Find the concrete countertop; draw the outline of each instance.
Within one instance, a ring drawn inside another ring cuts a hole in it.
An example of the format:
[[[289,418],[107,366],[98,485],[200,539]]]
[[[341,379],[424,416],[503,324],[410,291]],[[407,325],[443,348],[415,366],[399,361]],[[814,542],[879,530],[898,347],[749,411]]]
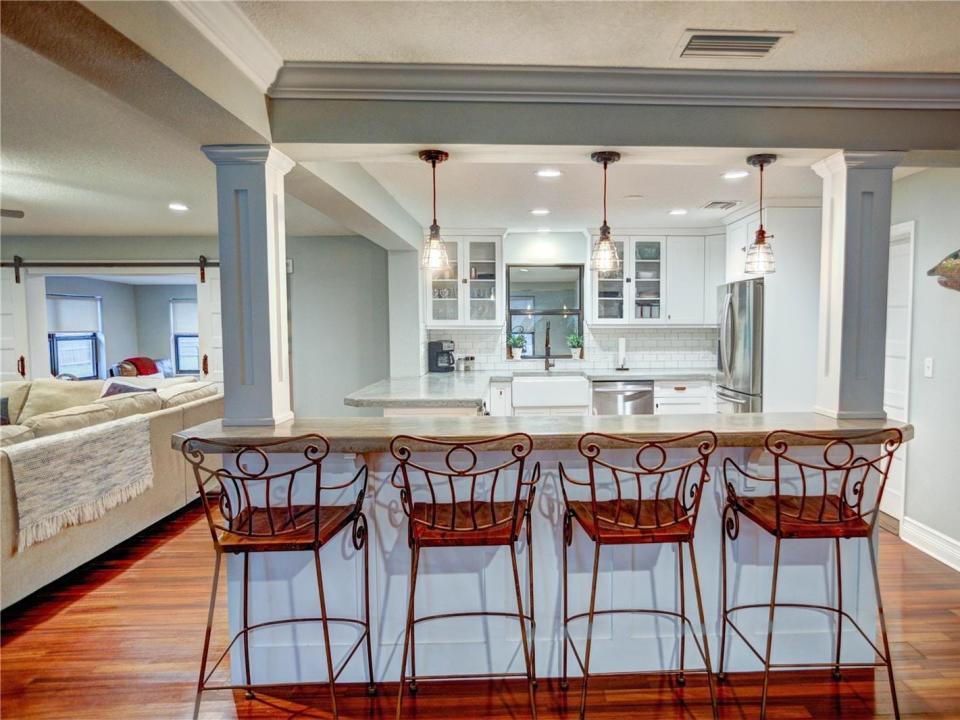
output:
[[[450,416],[356,417],[300,418],[275,426],[226,426],[218,419],[176,433],[171,440],[177,450],[187,438],[196,437],[236,446],[287,440],[275,450],[290,452],[302,451],[309,441],[298,438],[303,435],[320,434],[329,441],[331,453],[388,453],[392,438],[402,434],[439,438],[447,440],[491,439],[488,449],[501,449],[512,444],[502,437],[513,433],[525,433],[533,438],[534,450],[574,450],[582,434],[592,432],[616,435],[633,442],[659,439],[706,430],[715,431],[720,447],[761,447],[769,432],[784,429],[843,438],[868,435],[889,428],[901,429],[904,441],[913,438],[912,425],[890,420],[840,420],[813,413],[747,413],[741,414],[638,415],[634,416]],[[811,438],[806,444],[824,444]]]
[[[404,408],[441,408],[480,407],[485,400],[490,382],[510,382],[516,376],[552,376],[574,375],[586,377],[589,381],[664,380],[677,381],[712,380],[716,373],[711,369],[640,369],[620,371],[611,368],[591,369],[562,368],[546,371],[529,369],[439,373],[428,373],[422,376],[403,378],[391,378],[379,381],[351,393],[344,398],[344,405],[357,407]]]

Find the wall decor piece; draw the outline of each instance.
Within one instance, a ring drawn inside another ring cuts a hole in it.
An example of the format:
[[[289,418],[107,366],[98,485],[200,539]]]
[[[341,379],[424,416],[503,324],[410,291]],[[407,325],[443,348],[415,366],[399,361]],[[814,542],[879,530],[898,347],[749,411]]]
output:
[[[960,249],[948,255],[935,266],[927,272],[928,276],[937,277],[939,285],[956,291],[960,291]]]

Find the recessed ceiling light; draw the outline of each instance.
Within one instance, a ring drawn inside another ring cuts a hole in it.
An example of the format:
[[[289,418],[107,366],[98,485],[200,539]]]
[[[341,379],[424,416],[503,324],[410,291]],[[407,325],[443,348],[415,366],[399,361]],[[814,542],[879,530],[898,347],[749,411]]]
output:
[[[187,212],[190,208],[188,206],[182,203],[177,202],[173,202],[168,205],[169,210],[179,213]]]
[[[547,227],[538,227],[537,230],[538,233],[546,233],[551,231],[551,228]]]
[[[535,208],[530,211],[530,213],[536,216],[544,216],[550,214],[550,210],[545,208]]]
[[[729,170],[723,174],[723,179],[728,180],[736,180],[741,179],[748,176],[749,172],[745,170]]]
[[[670,216],[671,215],[676,215],[678,216],[687,214],[688,210],[681,208],[674,208],[669,211]]]
[[[544,168],[536,171],[536,176],[543,178],[555,178],[561,176],[562,172],[556,169],[550,168]]]

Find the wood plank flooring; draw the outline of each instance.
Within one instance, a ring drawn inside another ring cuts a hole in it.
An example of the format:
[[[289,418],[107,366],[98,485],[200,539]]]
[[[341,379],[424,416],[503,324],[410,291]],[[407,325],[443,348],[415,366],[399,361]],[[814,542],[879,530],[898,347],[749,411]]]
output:
[[[0,712],[3,718],[66,720],[178,720],[191,716],[212,568],[212,547],[202,511],[191,506],[3,613],[0,652]],[[881,534],[881,570],[903,718],[960,720],[960,575],[885,532]],[[770,720],[892,717],[889,696],[883,672],[847,671],[838,684],[825,672],[776,673],[771,683]],[[630,677],[590,682],[588,717],[597,720],[711,718],[707,689],[703,678],[691,675],[683,690],[661,677]],[[422,684],[419,695],[405,702],[405,717],[419,720],[528,718],[529,711],[522,682],[475,682]],[[244,699],[242,693],[206,693],[200,717],[247,720],[274,718],[330,718],[329,699],[325,688],[306,688]],[[721,716],[726,720],[758,717],[760,674],[739,674],[720,687]],[[368,698],[361,686],[340,686],[342,719],[392,719],[397,686],[385,685],[377,698]],[[578,683],[566,694],[552,681],[543,681],[537,694],[541,720],[577,717]],[[218,616],[215,645],[226,637],[224,613]]]

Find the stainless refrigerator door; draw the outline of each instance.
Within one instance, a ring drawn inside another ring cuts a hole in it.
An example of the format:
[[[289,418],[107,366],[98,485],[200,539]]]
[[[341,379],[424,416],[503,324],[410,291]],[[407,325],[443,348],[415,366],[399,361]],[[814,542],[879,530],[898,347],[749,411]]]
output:
[[[754,279],[729,284],[721,288],[721,310],[718,361],[720,372],[719,385],[729,390],[750,395],[762,395],[763,319],[763,279]]]
[[[762,397],[733,392],[726,390],[722,388],[718,388],[715,395],[717,412],[723,414],[733,414],[757,412],[762,412]]]

